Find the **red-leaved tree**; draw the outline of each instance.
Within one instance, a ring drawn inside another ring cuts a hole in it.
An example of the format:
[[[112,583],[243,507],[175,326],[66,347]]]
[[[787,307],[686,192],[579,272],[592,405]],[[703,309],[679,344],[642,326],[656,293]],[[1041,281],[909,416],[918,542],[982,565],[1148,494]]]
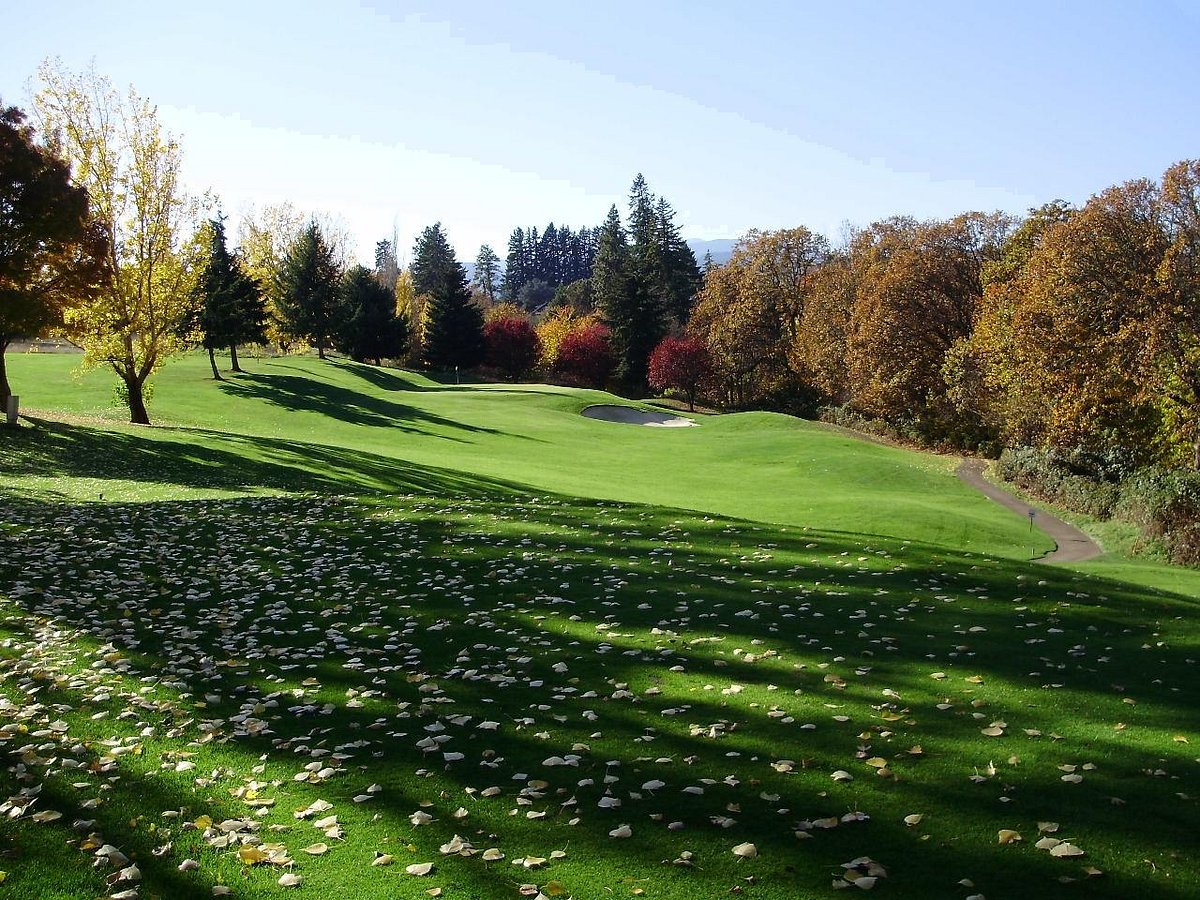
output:
[[[672,388],[682,391],[686,396],[690,411],[694,411],[696,394],[700,387],[712,374],[712,367],[708,350],[702,341],[693,337],[675,337],[669,336],[658,344],[649,358],[648,379],[651,387],[660,391]]]
[[[558,374],[567,382],[588,387],[603,388],[611,375],[615,364],[615,359],[611,345],[611,333],[609,328],[600,324],[589,324],[582,328],[569,332],[560,344],[555,367]]]
[[[487,322],[484,328],[484,336],[486,348],[486,363],[511,379],[527,374],[538,362],[541,352],[541,342],[532,324],[526,319],[513,316],[496,318]]]

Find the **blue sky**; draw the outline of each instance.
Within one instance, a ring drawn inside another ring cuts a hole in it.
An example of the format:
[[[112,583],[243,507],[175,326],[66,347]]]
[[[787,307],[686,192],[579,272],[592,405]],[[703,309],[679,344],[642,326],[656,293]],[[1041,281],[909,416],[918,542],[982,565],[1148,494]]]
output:
[[[162,3],[42,1],[5,11],[6,45],[0,60],[0,99],[24,105],[30,79],[43,57],[58,56],[73,70],[94,61],[98,71],[158,103],[161,120],[182,137],[190,186],[214,191],[234,219],[248,206],[291,200],[297,207],[341,216],[368,260],[375,241],[398,229],[402,255],[422,227],[440,219],[463,260],[488,241],[500,252],[515,225],[597,225],[639,170],[674,206],[686,237],[736,237],[748,230],[805,225],[836,238],[841,222],[864,224],[887,215],[946,216],[971,209],[1020,211],[1058,197],[1077,202],[1114,183],[1159,173],[1176,160],[1200,156],[1200,4],[1195,0],[1140,2],[720,2],[421,2],[211,2],[170,13]]]

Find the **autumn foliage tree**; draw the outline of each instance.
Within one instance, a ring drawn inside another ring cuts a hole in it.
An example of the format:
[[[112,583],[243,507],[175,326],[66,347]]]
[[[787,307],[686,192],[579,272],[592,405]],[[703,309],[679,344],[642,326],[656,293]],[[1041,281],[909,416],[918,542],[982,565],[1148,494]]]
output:
[[[3,355],[15,337],[38,337],[48,329],[62,324],[64,311],[72,304],[90,302],[101,292],[108,275],[108,241],[105,226],[91,217],[86,189],[72,182],[69,164],[35,141],[34,129],[25,124],[25,116],[19,109],[0,107],[0,410],[5,406],[11,393]]]
[[[712,368],[707,348],[699,338],[667,336],[652,352],[649,362],[649,385],[656,390],[676,389],[684,393],[689,406],[689,411],[694,411],[696,396],[701,387],[711,376]]]
[[[811,290],[812,277],[829,255],[826,240],[803,227],[773,232],[751,232],[738,242],[728,263],[708,270],[687,330],[703,341],[709,352],[717,384],[728,403],[739,406],[774,402],[803,392],[802,380],[793,364],[793,349]]]
[[[942,370],[951,347],[971,333],[982,290],[982,265],[997,255],[1012,222],[1005,216],[968,213],[947,221],[920,223],[903,218],[879,223],[860,235],[851,256],[861,271],[847,344],[847,366],[852,406],[864,413],[886,420],[912,419],[926,432],[955,427],[952,407],[947,401]]]
[[[99,294],[67,310],[64,324],[84,349],[85,366],[107,365],[119,376],[119,394],[128,405],[132,423],[149,424],[146,397],[149,379],[175,353],[185,348],[183,323],[191,311],[193,266],[191,239],[199,220],[199,203],[187,194],[180,180],[181,148],[174,137],[162,129],[154,106],[131,90],[121,98],[108,81],[92,72],[73,74],[52,63],[42,65],[34,105],[49,145],[71,164],[74,181],[88,190],[92,213],[109,233],[108,266],[110,274]]]
[[[490,317],[484,326],[485,360],[487,365],[497,370],[509,379],[515,379],[529,373],[538,363],[541,353],[541,343],[537,332],[527,317],[516,315]]]
[[[591,321],[567,333],[559,345],[554,371],[568,383],[586,387],[603,388],[613,374],[617,361],[612,345],[611,330],[605,325]]]

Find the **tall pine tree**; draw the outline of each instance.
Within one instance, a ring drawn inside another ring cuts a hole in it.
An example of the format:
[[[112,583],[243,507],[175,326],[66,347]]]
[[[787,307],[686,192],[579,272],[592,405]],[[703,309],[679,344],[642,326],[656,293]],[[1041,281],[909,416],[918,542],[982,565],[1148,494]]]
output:
[[[388,239],[377,241],[375,252],[375,274],[380,283],[390,292],[394,292],[399,275],[399,268],[395,247],[392,241]]]
[[[394,294],[374,273],[362,266],[356,266],[347,273],[341,284],[341,297],[342,311],[338,321],[337,348],[358,362],[372,360],[379,366],[383,359],[398,357],[404,353],[408,342],[408,318],[397,314]]]
[[[702,285],[702,278],[693,252],[681,235],[674,221],[675,212],[664,197],[659,197],[655,206],[659,247],[658,255],[662,266],[660,277],[665,311],[677,327],[682,328],[687,323],[695,297]]]
[[[423,339],[423,355],[425,364],[435,369],[472,368],[482,360],[484,349],[482,312],[472,303],[464,269],[457,261],[441,225],[437,223],[423,231],[414,248],[414,260],[411,267],[415,293],[429,297]]]
[[[265,301],[258,286],[227,247],[223,218],[219,217],[206,223],[202,239],[206,244],[203,267],[193,289],[196,307],[186,330],[198,334],[201,345],[207,350],[214,379],[222,380],[215,361],[215,349],[230,348],[233,372],[241,372],[235,350],[240,343],[265,343]]]
[[[611,343],[617,359],[616,377],[635,389],[645,385],[648,357],[662,336],[661,317],[656,307],[647,303],[647,295],[639,290],[631,273],[632,255],[615,204],[610,210],[600,234],[591,283],[593,298],[604,322],[611,331]]]
[[[509,238],[503,283],[503,292],[504,298],[511,301],[515,299],[524,283],[530,277],[525,257],[525,235],[523,229],[519,227],[514,230]]]
[[[476,258],[473,282],[481,294],[492,304],[496,303],[501,274],[499,257],[489,245],[482,245]]]
[[[339,286],[339,272],[330,247],[314,220],[300,235],[286,254],[276,275],[276,295],[282,330],[294,337],[309,341],[317,348],[319,358],[325,359],[325,351],[335,331],[340,310]]]

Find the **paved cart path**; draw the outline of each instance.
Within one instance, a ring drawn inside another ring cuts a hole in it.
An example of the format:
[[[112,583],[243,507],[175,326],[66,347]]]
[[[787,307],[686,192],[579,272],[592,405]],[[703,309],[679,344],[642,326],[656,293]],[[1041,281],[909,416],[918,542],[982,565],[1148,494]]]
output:
[[[1035,512],[1034,525],[1057,543],[1057,549],[1038,559],[1039,563],[1066,563],[1086,561],[1100,556],[1103,552],[1099,545],[1081,530],[1042,510],[1031,507],[1027,503],[990,482],[983,476],[984,466],[983,461],[970,459],[962,461],[956,472],[959,478],[991,499],[1022,516],[1027,516],[1032,508]]]

